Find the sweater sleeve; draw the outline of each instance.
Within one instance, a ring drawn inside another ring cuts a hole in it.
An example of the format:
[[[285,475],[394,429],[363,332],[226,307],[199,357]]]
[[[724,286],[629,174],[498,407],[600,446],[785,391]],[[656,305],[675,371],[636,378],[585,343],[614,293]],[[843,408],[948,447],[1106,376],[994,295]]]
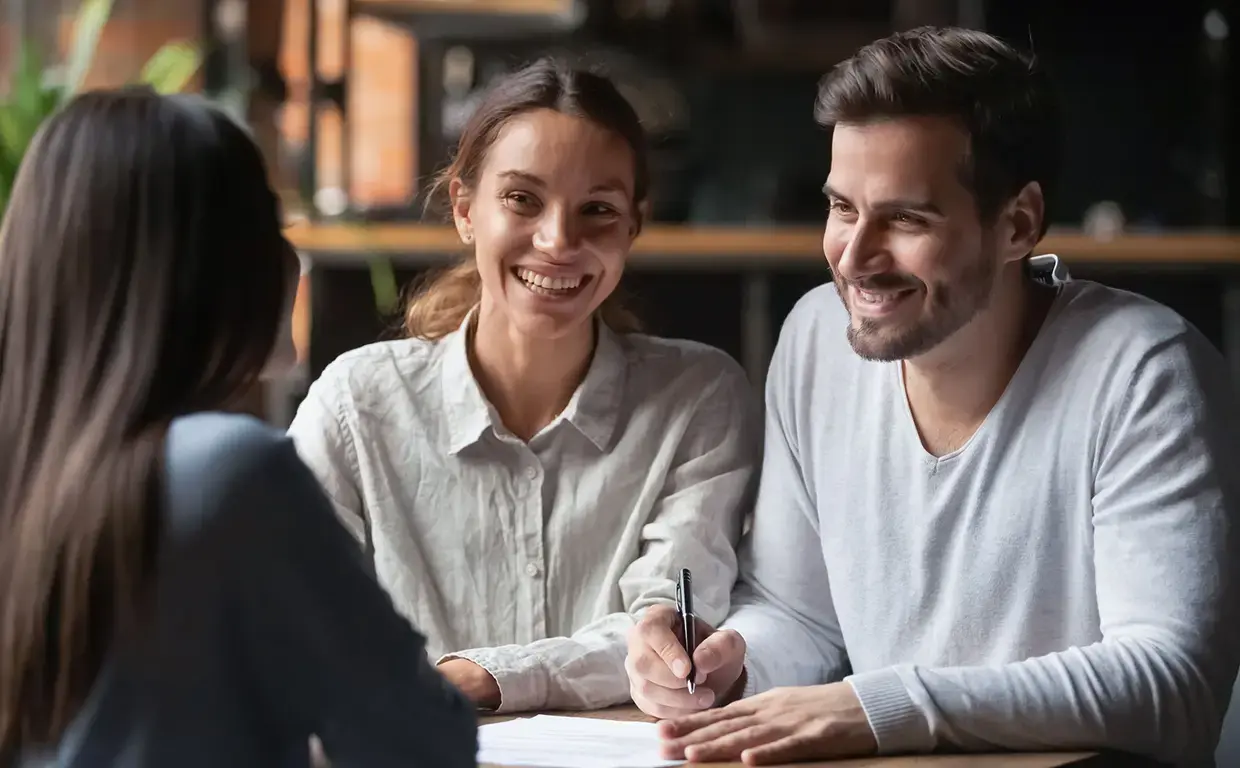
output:
[[[772,359],[766,385],[764,457],[751,529],[741,543],[739,579],[733,597],[733,613],[722,626],[738,631],[747,643],[745,695],[753,695],[774,687],[818,684],[841,679],[848,670],[848,661],[830,590],[814,501],[801,464],[794,421],[792,373],[801,351],[795,348],[796,322],[787,322]]]
[[[363,555],[336,518],[332,506],[287,439],[281,438],[259,452],[249,451],[247,478],[230,493],[231,518],[248,521],[246,535],[235,542],[233,573],[242,647],[269,711],[280,712],[290,727],[319,736],[333,765],[403,766],[416,765],[471,766],[476,765],[476,713],[430,664],[423,637],[401,618],[365,566]]]
[[[1240,492],[1237,441],[1240,431],[1234,393],[1220,356],[1197,334],[1186,333],[1152,348],[1136,367],[1129,386],[1103,424],[1096,464],[1093,504],[1094,560],[1101,640],[1093,644],[997,667],[929,668],[908,664],[849,677],[869,716],[882,752],[923,750],[943,746],[972,749],[1110,748],[1177,763],[1208,760],[1214,750],[1237,670],[1236,604],[1240,601],[1230,569],[1238,554],[1234,526]]]

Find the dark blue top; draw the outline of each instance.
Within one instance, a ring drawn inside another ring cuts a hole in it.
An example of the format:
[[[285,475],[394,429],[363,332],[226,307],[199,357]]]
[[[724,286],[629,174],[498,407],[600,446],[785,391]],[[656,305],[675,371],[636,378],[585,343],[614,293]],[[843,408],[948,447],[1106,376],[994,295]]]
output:
[[[422,637],[399,615],[371,575],[357,546],[337,520],[327,499],[285,435],[248,416],[200,414],[176,420],[167,439],[165,530],[151,622],[138,636],[117,646],[80,714],[54,750],[23,756],[21,768],[95,768],[300,766],[308,765],[308,737],[317,733],[334,766],[476,766],[477,722],[473,707],[432,668]]]

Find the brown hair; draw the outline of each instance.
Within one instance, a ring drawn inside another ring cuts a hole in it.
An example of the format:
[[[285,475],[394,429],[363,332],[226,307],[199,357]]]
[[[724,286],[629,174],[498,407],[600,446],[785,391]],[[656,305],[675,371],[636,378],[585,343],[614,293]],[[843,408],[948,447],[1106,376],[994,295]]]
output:
[[[891,35],[868,45],[829,72],[819,89],[815,114],[822,125],[855,124],[907,116],[943,116],[957,120],[970,136],[970,161],[965,181],[973,192],[982,221],[992,222],[998,211],[1031,181],[1040,184],[1048,213],[1042,220],[1042,236],[1048,227],[1050,202],[1057,182],[1060,150],[1059,111],[1047,77],[1034,57],[1027,55],[991,35],[967,29],[924,27]]]
[[[647,200],[649,180],[646,136],[634,109],[606,76],[570,67],[551,59],[542,59],[502,78],[489,91],[464,127],[453,162],[434,179],[429,200],[443,195],[452,179],[460,179],[466,186],[475,187],[487,152],[509,120],[534,109],[549,109],[588,120],[618,135],[628,144],[634,155],[634,208]],[[404,331],[408,336],[436,340],[456,330],[480,297],[481,281],[472,256],[460,264],[434,274],[420,285],[407,305],[404,316]],[[605,299],[599,309],[600,319],[619,334],[640,331],[639,319],[624,306],[618,289]]]
[[[282,310],[286,266],[277,204],[258,150],[242,129],[203,102],[136,89],[80,95],[41,128],[22,165],[0,232],[0,765],[26,750],[58,740],[88,694],[118,633],[135,627],[153,582],[161,513],[166,426],[178,415],[228,406],[256,380],[276,340]]]

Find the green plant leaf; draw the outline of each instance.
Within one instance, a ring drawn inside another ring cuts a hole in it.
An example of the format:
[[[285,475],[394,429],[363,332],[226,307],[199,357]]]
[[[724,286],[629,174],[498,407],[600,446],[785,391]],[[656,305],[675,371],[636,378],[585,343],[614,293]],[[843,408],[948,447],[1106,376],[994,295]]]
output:
[[[5,144],[0,144],[0,219],[3,215],[7,201],[11,196],[11,192],[15,182],[18,165],[22,157],[21,152],[15,151],[9,146]],[[0,113],[2,113],[7,105],[0,105]]]
[[[43,99],[40,110],[45,118],[55,113],[63,104],[65,100],[65,92],[62,86],[53,85],[51,86],[45,86],[43,90]]]
[[[0,102],[0,199],[8,200],[19,167],[30,143],[42,123],[60,107],[61,93],[60,88],[45,85],[40,57],[33,45],[23,44],[7,98]]]
[[[16,168],[9,165],[8,158],[0,157],[0,218],[2,218],[4,213],[5,208],[15,182]]]
[[[113,0],[84,0],[75,17],[71,45],[66,63],[67,69],[67,76],[64,84],[65,92],[70,95],[78,93],[82,86],[93,62],[99,38],[112,12]]]
[[[370,276],[377,309],[382,315],[388,315],[397,309],[399,301],[399,291],[395,274],[391,261],[382,257],[374,256],[369,261]]]
[[[43,94],[44,88],[42,60],[34,45],[24,42],[19,53],[18,65],[11,82],[8,101],[15,109],[22,124],[27,124],[31,121],[40,119],[43,113]]]
[[[197,48],[185,42],[174,42],[161,47],[145,64],[140,75],[140,81],[150,86],[159,93],[166,94],[174,93],[182,91],[200,68],[201,56]]]
[[[0,160],[6,159],[10,157],[20,156],[24,150],[26,143],[25,131],[18,111],[11,104],[0,104]]]

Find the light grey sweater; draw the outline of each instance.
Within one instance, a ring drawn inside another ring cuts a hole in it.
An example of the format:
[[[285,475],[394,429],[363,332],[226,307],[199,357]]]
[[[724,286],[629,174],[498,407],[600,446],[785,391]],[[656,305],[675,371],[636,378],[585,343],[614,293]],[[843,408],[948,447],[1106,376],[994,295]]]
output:
[[[955,749],[1115,748],[1184,764],[1209,762],[1238,668],[1237,593],[1231,571],[1237,552],[1235,529],[1240,476],[1236,398],[1219,353],[1178,315],[1146,299],[1088,282],[1068,282],[1002,398],[966,445],[939,459],[925,452],[907,407],[900,364],[864,362],[846,342],[847,315],[832,284],[808,293],[786,321],[768,377],[765,462],[752,532],[744,547],[734,613],[727,622],[748,641],[749,694],[776,686],[815,684],[850,677],[884,753]]]
[[[422,638],[399,616],[286,436],[249,417],[201,413],[173,423],[167,441],[165,529],[160,555],[156,603],[151,623],[133,643],[117,647],[83,710],[56,748],[25,756],[22,768],[275,767],[308,765],[309,735],[318,734],[335,768],[354,766],[474,766],[476,762],[476,713],[430,665]]]

